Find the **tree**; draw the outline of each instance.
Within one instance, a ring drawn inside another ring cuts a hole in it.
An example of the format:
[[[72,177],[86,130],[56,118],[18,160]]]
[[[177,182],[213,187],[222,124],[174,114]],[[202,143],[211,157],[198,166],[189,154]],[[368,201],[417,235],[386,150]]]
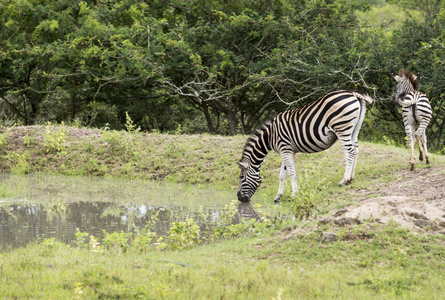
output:
[[[224,1],[224,5],[218,1],[176,1],[167,19],[171,27],[165,37],[165,54],[168,59],[164,75],[167,79],[164,82],[173,95],[186,97],[206,115],[209,130],[212,129],[209,107],[226,115],[230,135],[237,133],[237,123],[241,123],[245,133],[253,129],[262,117],[270,115],[310,95],[319,96],[333,86],[357,85],[361,77],[352,78],[351,74],[357,73],[359,69],[364,70],[358,54],[349,50],[353,42],[354,18],[344,13],[356,7],[354,3],[339,1],[322,2],[286,1]]]

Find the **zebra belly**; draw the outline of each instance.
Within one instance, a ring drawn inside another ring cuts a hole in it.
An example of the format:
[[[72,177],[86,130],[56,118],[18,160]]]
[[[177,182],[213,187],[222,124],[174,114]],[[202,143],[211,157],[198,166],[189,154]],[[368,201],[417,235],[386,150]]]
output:
[[[319,138],[315,140],[311,143],[306,140],[299,140],[301,139],[295,140],[291,143],[292,149],[296,154],[298,152],[303,153],[315,153],[323,151],[329,148],[337,141],[337,137],[335,133],[330,129],[326,128],[325,133],[320,133]]]

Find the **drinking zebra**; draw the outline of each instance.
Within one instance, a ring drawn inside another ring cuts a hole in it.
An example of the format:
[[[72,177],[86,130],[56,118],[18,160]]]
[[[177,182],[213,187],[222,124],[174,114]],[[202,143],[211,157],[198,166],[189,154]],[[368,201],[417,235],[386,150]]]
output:
[[[358,135],[366,110],[365,104],[372,103],[372,98],[353,91],[342,90],[332,92],[301,108],[280,113],[272,120],[266,122],[254,131],[247,141],[241,159],[238,164],[241,169],[238,192],[238,199],[243,202],[248,202],[261,183],[260,170],[261,164],[269,151],[273,150],[282,156],[278,193],[273,201],[278,202],[283,195],[284,183],[287,175],[291,178],[293,196],[297,191],[296,171],[294,161],[295,152],[310,153],[318,152],[328,149],[338,138],[346,159],[346,167],[343,179],[339,183],[340,187],[353,181],[358,151]]]
[[[432,116],[432,110],[428,99],[425,94],[418,91],[418,84],[416,75],[407,71],[402,71],[394,77],[397,82],[397,92],[395,100],[398,104],[402,106],[402,116],[406,134],[408,138],[408,142],[411,152],[411,157],[410,161],[411,167],[411,171],[413,171],[415,162],[414,153],[414,138],[417,140],[420,154],[418,159],[422,161],[424,155],[426,159],[426,164],[429,164],[429,157],[427,147],[427,140],[425,130],[429,123]],[[414,129],[417,123],[418,129]]]

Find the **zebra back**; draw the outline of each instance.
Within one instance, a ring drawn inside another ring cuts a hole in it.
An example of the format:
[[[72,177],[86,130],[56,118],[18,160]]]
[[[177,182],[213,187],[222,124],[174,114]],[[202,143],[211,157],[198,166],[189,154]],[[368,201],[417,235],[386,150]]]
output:
[[[372,98],[353,91],[342,90],[329,93],[313,102],[301,108],[281,113],[272,121],[271,128],[272,132],[270,145],[276,152],[280,153],[284,149],[292,150],[294,152],[310,153],[319,152],[327,149],[337,140],[337,136],[334,131],[346,136],[350,134],[354,127],[352,124],[356,120],[356,112],[365,110],[364,105],[372,102]]]

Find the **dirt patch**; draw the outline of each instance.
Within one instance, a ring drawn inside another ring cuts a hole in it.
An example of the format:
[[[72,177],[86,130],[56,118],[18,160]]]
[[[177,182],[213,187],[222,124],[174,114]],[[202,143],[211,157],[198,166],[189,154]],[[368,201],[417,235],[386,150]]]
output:
[[[383,187],[380,187],[378,191],[381,196],[363,200],[358,205],[352,205],[335,213],[333,217],[321,220],[321,222],[332,222],[335,224],[342,224],[344,220],[355,220],[359,222],[372,219],[383,224],[393,221],[417,231],[432,231],[445,233],[445,177],[444,170],[433,167],[412,171],[402,170],[395,174],[398,180]]]

